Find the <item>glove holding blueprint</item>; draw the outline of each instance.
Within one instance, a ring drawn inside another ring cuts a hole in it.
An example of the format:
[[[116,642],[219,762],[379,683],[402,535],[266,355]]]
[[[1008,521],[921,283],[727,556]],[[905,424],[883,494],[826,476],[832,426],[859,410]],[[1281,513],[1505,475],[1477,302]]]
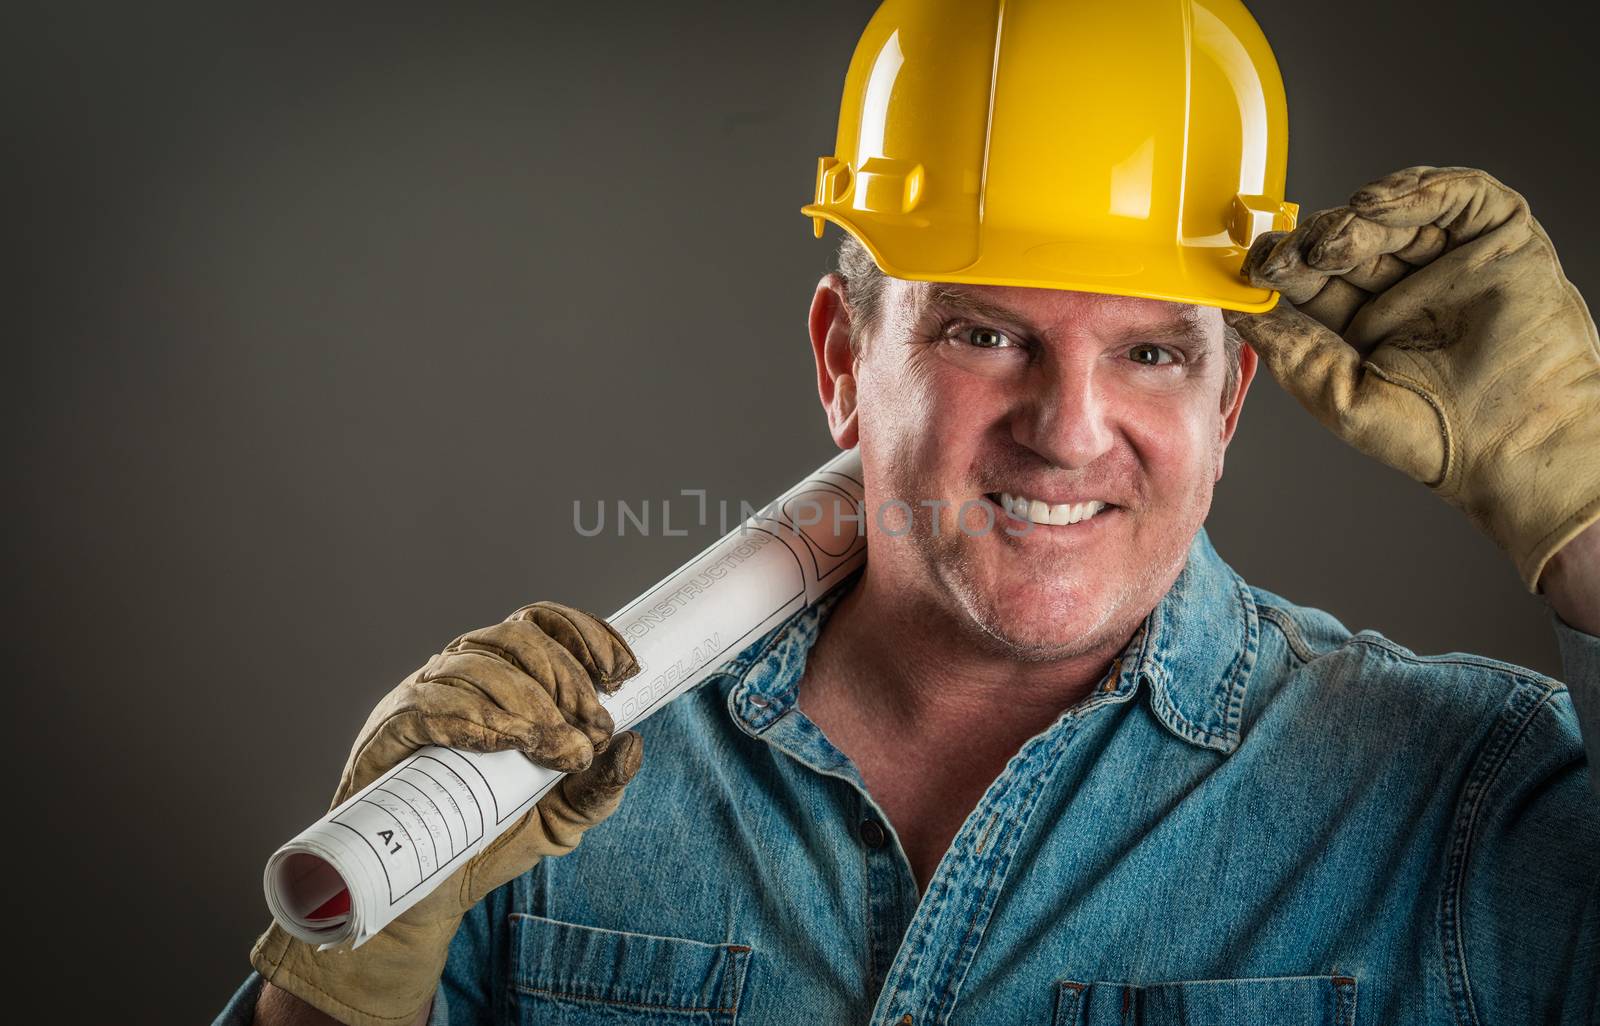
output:
[[[505,623],[463,636],[376,709],[355,749],[332,811],[272,855],[263,881],[275,924],[252,951],[252,962],[269,981],[343,1021],[391,1024],[425,1008],[461,914],[494,887],[528,869],[540,856],[572,850],[584,831],[611,813],[639,763],[641,743],[630,727],[699,683],[750,643],[817,600],[861,566],[866,555],[859,455],[853,450],[837,456],[604,622],[553,602],[526,607]],[[442,730],[417,707],[448,708],[455,704],[461,731]],[[500,862],[512,848],[523,854],[520,867]],[[472,705],[468,693],[496,700]],[[452,677],[469,685],[455,694]],[[476,871],[492,857],[495,870]]]
[[[452,820],[439,841],[461,840],[461,805],[452,806],[449,791],[451,749],[480,752],[507,750],[544,767],[573,771],[509,827],[360,950],[319,953],[274,924],[252,950],[252,963],[271,983],[332,1016],[381,1022],[410,1021],[426,1006],[445,963],[451,941],[464,914],[492,890],[524,873],[542,857],[571,852],[587,830],[614,812],[640,763],[641,738],[631,730],[612,736],[613,720],[597,698],[639,671],[634,655],[613,629],[589,613],[543,601],[519,610],[504,622],[459,637],[379,702],[355,743],[334,800],[335,809],[359,789],[368,795],[367,820],[384,850],[402,849],[418,838],[416,807],[448,809]],[[341,888],[319,912],[326,919],[347,915],[348,891]],[[386,773],[426,746],[442,746],[439,758],[411,759],[408,771],[389,777]],[[387,781],[381,789],[367,788],[380,776]],[[437,858],[429,840],[425,858]]]

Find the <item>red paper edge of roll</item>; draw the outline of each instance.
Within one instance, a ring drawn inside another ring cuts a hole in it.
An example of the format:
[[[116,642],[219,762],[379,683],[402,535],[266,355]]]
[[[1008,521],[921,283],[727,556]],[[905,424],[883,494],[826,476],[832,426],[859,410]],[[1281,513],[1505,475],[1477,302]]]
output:
[[[313,921],[328,919],[347,914],[350,910],[350,899],[348,889],[343,889],[309,914],[306,918]]]

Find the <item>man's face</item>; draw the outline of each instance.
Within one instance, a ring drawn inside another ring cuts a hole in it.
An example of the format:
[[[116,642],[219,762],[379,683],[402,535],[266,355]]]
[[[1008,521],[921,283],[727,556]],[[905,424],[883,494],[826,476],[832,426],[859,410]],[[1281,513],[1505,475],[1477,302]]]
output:
[[[915,609],[971,631],[978,643],[1014,658],[1035,661],[1071,657],[1126,636],[1175,581],[1192,539],[1205,519],[1255,358],[1245,352],[1236,396],[1224,407],[1227,366],[1220,309],[1062,290],[933,284],[890,279],[879,322],[854,365],[858,438],[866,474],[873,568]],[[1075,523],[1062,523],[1088,511],[1078,504],[1104,502],[1105,508]],[[909,526],[898,498],[914,511]]]

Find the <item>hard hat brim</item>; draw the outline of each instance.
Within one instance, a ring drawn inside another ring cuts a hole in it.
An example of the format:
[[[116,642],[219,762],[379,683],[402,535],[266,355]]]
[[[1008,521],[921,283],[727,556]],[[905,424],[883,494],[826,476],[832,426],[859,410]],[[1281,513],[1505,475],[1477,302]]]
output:
[[[859,240],[885,275],[908,280],[1069,290],[1213,307],[1250,313],[1267,312],[1277,304],[1279,292],[1253,287],[1238,275],[1247,252],[1224,233],[1216,238],[1162,246],[1131,247],[1125,242],[1100,244],[1093,241],[1061,239],[1036,234],[983,232],[981,254],[963,267],[944,269],[915,265],[917,226],[900,217],[896,223],[874,223],[869,231],[827,206],[811,203],[801,209],[806,216],[833,223]],[[891,239],[896,252],[891,255],[871,239]]]

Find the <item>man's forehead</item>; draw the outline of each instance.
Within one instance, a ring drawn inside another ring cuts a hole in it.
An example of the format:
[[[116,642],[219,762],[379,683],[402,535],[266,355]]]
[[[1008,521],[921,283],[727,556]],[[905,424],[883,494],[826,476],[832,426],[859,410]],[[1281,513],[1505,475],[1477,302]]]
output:
[[[906,282],[912,288],[911,303],[919,311],[936,308],[990,320],[1002,320],[1044,332],[1063,319],[1081,319],[1089,317],[1131,327],[1170,327],[1205,333],[1208,307],[1159,300],[1077,291],[1009,286],[970,285],[936,282]]]

